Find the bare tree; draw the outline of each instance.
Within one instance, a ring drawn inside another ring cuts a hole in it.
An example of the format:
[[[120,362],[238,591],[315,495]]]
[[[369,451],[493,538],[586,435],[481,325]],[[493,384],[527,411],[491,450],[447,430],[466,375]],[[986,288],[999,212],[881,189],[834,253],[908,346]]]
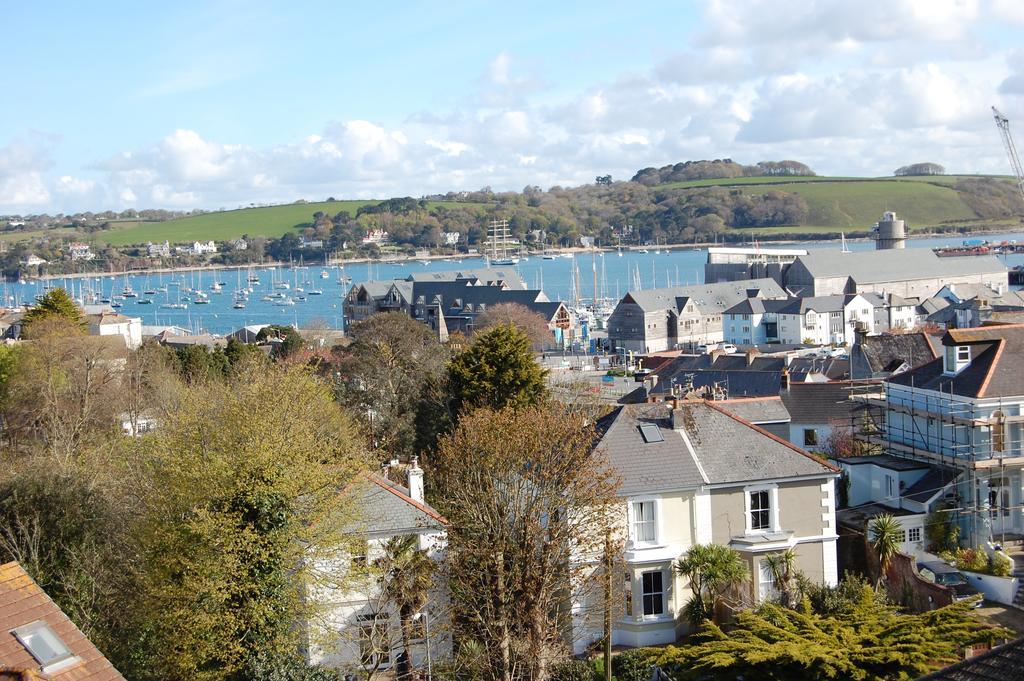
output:
[[[517,303],[501,303],[487,309],[476,318],[475,329],[477,333],[487,331],[495,326],[511,324],[525,333],[530,340],[535,351],[539,351],[553,344],[553,336],[545,319],[540,315]]]
[[[616,481],[601,452],[592,450],[596,432],[586,419],[560,405],[548,403],[529,408],[479,409],[463,415],[455,432],[442,440],[432,460],[438,507],[450,521],[448,552],[449,584],[456,610],[457,636],[480,641],[488,657],[487,676],[503,681],[527,678],[544,681],[551,663],[567,654],[566,635],[572,628],[573,605],[601,603],[601,556],[610,534],[618,536],[621,510],[615,502]]]

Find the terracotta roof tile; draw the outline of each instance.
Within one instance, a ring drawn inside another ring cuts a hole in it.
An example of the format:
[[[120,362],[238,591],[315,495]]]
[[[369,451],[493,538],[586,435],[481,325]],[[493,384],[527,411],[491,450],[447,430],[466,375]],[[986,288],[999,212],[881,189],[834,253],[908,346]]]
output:
[[[124,681],[123,677],[48,596],[15,561],[0,566],[0,638],[0,680],[11,679],[44,678],[56,681]],[[80,660],[75,665],[39,677],[25,676],[24,671],[39,673],[40,666],[27,649],[17,640],[12,631],[16,628],[42,620]],[[4,670],[13,670],[20,672],[17,676]]]

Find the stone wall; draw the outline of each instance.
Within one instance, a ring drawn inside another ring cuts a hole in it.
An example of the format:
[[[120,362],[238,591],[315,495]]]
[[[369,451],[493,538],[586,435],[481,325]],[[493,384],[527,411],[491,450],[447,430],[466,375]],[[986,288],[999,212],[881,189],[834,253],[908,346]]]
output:
[[[887,587],[890,599],[914,612],[927,612],[953,603],[953,593],[951,589],[935,584],[924,579],[917,573],[914,557],[899,552],[892,559],[887,575]]]

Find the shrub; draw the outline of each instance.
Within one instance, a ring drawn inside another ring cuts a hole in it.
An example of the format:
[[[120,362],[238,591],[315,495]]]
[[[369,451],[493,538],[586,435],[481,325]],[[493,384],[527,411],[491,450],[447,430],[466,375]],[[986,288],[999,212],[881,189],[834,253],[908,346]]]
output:
[[[1014,565],[1013,560],[1001,553],[996,553],[991,558],[990,570],[992,575],[1000,577],[1009,577],[1013,574]]]
[[[642,649],[632,649],[623,652],[612,658],[612,669],[617,681],[647,681],[651,674],[650,670],[652,664],[649,651]]]
[[[984,550],[980,548],[968,548],[959,550],[956,565],[958,569],[975,572],[985,572],[988,567],[988,558]]]
[[[573,659],[564,661],[554,664],[551,668],[549,677],[551,681],[598,681],[594,667],[586,661]]]

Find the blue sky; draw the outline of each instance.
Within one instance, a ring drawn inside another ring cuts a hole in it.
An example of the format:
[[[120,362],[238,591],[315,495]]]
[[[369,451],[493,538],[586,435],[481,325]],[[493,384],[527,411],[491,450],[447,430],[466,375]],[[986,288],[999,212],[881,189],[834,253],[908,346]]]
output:
[[[0,4],[6,51],[0,77],[0,213],[117,209],[128,207],[211,208],[322,197],[380,197],[492,186],[501,189],[586,183],[604,172],[625,180],[639,167],[726,155],[743,162],[794,157],[827,174],[882,175],[901,164],[930,159],[958,172],[1006,172],[988,106],[997,103],[1024,131],[1024,3],[1010,1],[766,2],[738,2],[437,3],[235,2]]]

